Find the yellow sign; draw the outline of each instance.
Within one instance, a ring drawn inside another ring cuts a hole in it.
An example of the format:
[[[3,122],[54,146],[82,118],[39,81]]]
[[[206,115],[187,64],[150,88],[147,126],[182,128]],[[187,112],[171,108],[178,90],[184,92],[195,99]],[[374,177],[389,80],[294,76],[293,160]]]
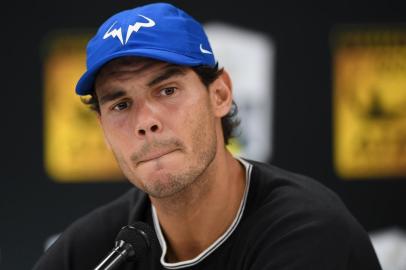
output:
[[[52,179],[59,182],[73,182],[108,181],[124,178],[120,171],[112,154],[105,145],[101,129],[97,121],[96,115],[82,103],[74,91],[77,80],[85,70],[85,46],[90,36],[85,35],[81,36],[77,34],[71,35],[67,34],[55,36],[47,40],[46,55],[44,59],[44,141],[45,169]]]
[[[368,31],[343,32],[336,35],[333,64],[334,72],[333,76],[334,134],[334,161],[336,170],[342,178],[363,178],[405,176],[406,172],[406,31]]]

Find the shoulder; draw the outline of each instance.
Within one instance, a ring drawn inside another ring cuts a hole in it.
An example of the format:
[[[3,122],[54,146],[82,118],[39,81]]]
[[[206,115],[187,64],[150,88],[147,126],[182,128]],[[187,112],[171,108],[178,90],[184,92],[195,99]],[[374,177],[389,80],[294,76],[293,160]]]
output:
[[[252,263],[260,266],[266,264],[270,268],[280,264],[293,265],[297,266],[288,269],[310,268],[315,269],[328,269],[330,264],[336,264],[337,269],[353,269],[348,267],[357,265],[362,270],[366,264],[359,261],[362,257],[371,259],[370,264],[375,266],[369,269],[379,269],[375,254],[366,231],[362,227],[352,215],[338,196],[331,190],[319,182],[309,177],[284,170],[274,166],[253,161],[248,161],[253,165],[249,195],[247,202],[247,210],[241,230],[246,236],[244,240],[250,247],[248,254],[252,253],[251,258],[262,258]]]
[[[271,208],[278,211],[283,211],[285,214],[291,212],[310,212],[322,214],[322,216],[333,214],[334,215],[341,213],[347,214],[348,211],[342,201],[336,193],[318,181],[310,177],[300,174],[291,172],[272,165],[254,161],[249,161],[253,166],[251,175],[250,196],[250,201],[258,210],[258,207]]]
[[[115,238],[120,229],[134,220],[139,219],[147,213],[149,208],[149,201],[144,193],[135,188],[133,188],[115,200],[105,205],[101,206],[73,222],[61,235],[58,239],[46,252],[40,259],[37,264],[35,269],[90,269],[95,266],[100,259],[113,247]]]
[[[128,224],[131,221],[132,211],[143,211],[148,201],[146,195],[141,192],[136,188],[132,188],[126,193],[114,200],[93,210],[86,215],[78,219],[70,225],[64,233],[64,234],[79,233],[77,234],[90,233],[97,233],[99,229],[103,231],[102,233],[112,230],[117,233],[116,229],[119,229],[123,226]],[[86,232],[85,228],[89,228],[90,232]]]
[[[319,239],[323,234],[346,239],[353,233],[364,233],[361,227],[336,193],[316,180],[304,175],[291,172],[271,165],[253,161],[249,161],[253,166],[251,176],[250,188],[247,203],[246,222],[254,228],[253,233],[258,234],[265,234],[275,239],[294,234],[300,234],[312,235],[312,239]]]

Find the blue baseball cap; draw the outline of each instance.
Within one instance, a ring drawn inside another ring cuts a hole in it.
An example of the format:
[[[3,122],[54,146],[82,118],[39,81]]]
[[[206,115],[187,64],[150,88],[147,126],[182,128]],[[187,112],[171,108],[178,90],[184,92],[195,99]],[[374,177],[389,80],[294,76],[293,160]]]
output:
[[[164,3],[154,3],[123,11],[116,14],[105,21],[98,30],[96,34],[89,42],[87,46],[87,70],[79,80],[76,86],[76,93],[79,95],[86,95],[94,92],[94,83],[96,75],[102,66],[114,59],[127,56],[136,56],[149,58],[184,66],[197,66],[201,65],[213,67],[217,64],[209,42],[202,25],[185,12],[170,4]]]

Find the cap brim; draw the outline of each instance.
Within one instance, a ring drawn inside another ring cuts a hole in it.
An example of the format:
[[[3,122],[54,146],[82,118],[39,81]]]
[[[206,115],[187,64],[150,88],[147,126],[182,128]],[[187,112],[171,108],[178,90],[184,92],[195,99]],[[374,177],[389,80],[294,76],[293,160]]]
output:
[[[191,57],[176,53],[154,49],[139,49],[135,50],[122,51],[112,54],[105,58],[100,60],[89,69],[85,72],[79,80],[76,86],[76,93],[79,95],[86,95],[91,94],[94,90],[94,84],[95,78],[100,68],[108,62],[112,60],[120,57],[129,56],[133,56],[144,57],[158,60],[170,63],[182,65],[187,66],[195,66],[203,64],[200,59],[196,59]]]

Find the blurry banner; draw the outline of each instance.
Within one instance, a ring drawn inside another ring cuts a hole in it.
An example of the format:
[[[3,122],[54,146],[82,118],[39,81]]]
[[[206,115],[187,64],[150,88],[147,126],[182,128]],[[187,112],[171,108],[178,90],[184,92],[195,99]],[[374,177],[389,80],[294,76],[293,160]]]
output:
[[[229,73],[233,84],[233,91],[234,99],[238,106],[239,111],[238,116],[241,122],[236,138],[231,139],[231,143],[228,147],[233,153],[247,158],[259,160],[267,162],[271,158],[272,152],[272,128],[274,69],[275,49],[272,42],[265,34],[221,23],[210,23],[205,25],[205,29],[211,43],[212,47],[220,66],[225,68]]]
[[[406,175],[406,29],[391,29],[385,30],[381,28],[361,28],[363,29],[343,30],[338,31],[334,34],[333,69],[333,84],[334,92],[333,96],[334,114],[334,158],[336,171],[342,178],[353,179],[380,177],[397,177]]]
[[[74,91],[76,83],[85,69],[85,47],[90,35],[82,35],[78,32],[54,35],[45,40],[43,64],[44,94],[43,112],[44,116],[44,159],[46,172],[54,180],[60,182],[73,182],[106,181],[117,179],[124,179],[111,153],[105,145],[101,129],[98,124],[96,114],[84,105]]]

